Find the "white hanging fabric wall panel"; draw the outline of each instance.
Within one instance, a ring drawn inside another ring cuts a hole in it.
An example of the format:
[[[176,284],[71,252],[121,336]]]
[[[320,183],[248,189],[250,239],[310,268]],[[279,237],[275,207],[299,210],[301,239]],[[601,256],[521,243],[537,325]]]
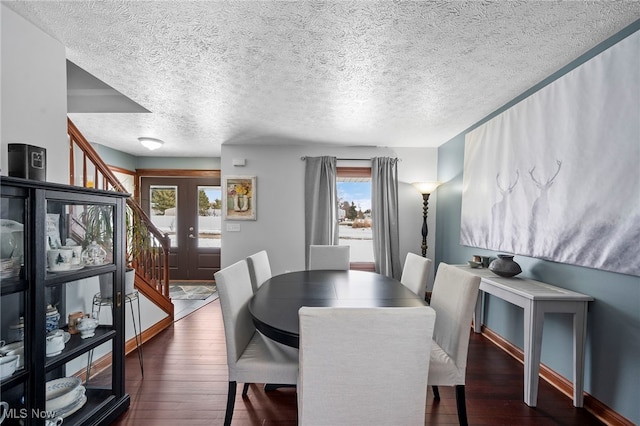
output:
[[[605,270],[640,276],[640,132],[640,32],[636,32],[466,135],[463,186],[461,229],[461,244]]]

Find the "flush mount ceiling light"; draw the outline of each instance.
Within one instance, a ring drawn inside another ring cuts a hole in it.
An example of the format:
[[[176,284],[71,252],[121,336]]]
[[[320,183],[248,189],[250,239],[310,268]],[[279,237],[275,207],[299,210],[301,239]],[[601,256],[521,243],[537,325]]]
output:
[[[154,150],[159,148],[163,145],[163,141],[159,139],[146,137],[141,137],[137,139],[139,140],[139,142],[145,147],[150,150]]]

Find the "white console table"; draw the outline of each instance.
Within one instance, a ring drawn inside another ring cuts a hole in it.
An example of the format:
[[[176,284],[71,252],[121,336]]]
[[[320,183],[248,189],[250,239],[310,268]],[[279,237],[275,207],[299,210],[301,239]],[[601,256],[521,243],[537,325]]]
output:
[[[465,265],[459,267],[481,277],[480,291],[474,318],[474,331],[479,334],[484,318],[484,293],[488,293],[524,309],[524,402],[531,407],[536,407],[537,401],[544,313],[568,313],[573,315],[573,404],[577,407],[583,407],[583,389],[584,353],[588,302],[594,299],[590,296],[578,293],[537,281],[520,277],[506,278],[496,276],[489,269],[481,268],[471,268]]]

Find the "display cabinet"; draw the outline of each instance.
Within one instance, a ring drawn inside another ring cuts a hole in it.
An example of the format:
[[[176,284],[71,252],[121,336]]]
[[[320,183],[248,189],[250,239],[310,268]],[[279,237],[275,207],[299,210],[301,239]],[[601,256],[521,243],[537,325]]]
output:
[[[0,177],[0,340],[0,399],[8,404],[3,425],[47,425],[62,421],[65,425],[108,424],[129,407],[130,400],[124,389],[124,326],[123,287],[125,271],[125,203],[127,194],[14,178]],[[112,324],[91,327],[98,322],[88,318],[94,294],[99,291],[100,282],[113,286],[114,302],[111,306]]]

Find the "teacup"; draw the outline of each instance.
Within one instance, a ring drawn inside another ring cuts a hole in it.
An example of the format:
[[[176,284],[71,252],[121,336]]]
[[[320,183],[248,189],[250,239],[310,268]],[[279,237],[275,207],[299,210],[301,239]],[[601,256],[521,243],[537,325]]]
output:
[[[71,262],[70,262],[72,266],[77,266],[81,264],[82,260],[82,246],[77,245],[75,246],[64,246],[60,248],[63,249],[67,249],[72,251],[71,256]]]
[[[45,421],[45,426],[60,426],[63,422],[63,418],[61,417],[55,417],[57,418],[47,419]]]
[[[65,339],[64,332],[58,329],[51,332],[47,334],[46,339],[46,356],[49,357],[57,355],[61,353],[65,346]]]
[[[1,410],[0,417],[0,423],[2,423],[6,417],[6,416],[9,411],[9,405],[7,402],[1,401],[0,404],[0,412]]]
[[[6,356],[9,355],[13,355],[18,356],[17,367],[18,369],[24,367],[24,342],[20,341],[0,347],[0,355]]]
[[[60,271],[69,270],[71,267],[71,261],[73,253],[72,249],[51,249],[47,251],[47,255],[48,267],[50,271]]]
[[[12,375],[16,371],[17,367],[18,356],[14,355],[10,355],[1,357],[0,358],[0,379],[3,379]]]

